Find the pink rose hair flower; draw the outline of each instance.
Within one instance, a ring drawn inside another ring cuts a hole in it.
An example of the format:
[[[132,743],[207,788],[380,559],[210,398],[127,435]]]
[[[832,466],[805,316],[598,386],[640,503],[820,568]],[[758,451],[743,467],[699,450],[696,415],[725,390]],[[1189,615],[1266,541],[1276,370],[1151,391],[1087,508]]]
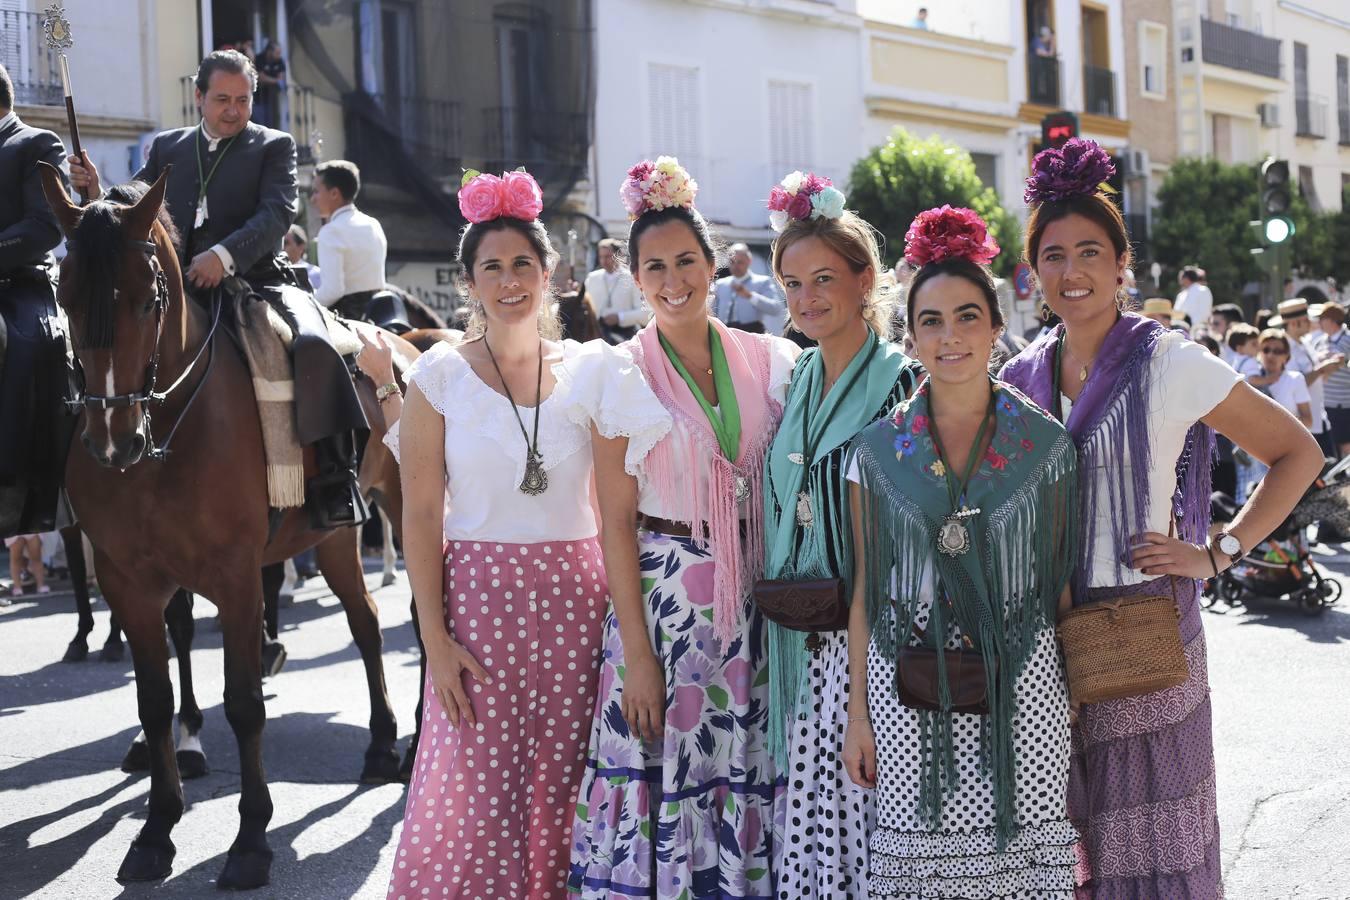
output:
[[[962,258],[979,265],[986,265],[998,255],[1000,247],[989,232],[986,224],[976,212],[967,208],[954,208],[948,205],[920,212],[906,233],[905,260],[917,267],[950,258]]]
[[[475,225],[502,217],[509,217],[528,222],[537,220],[543,208],[543,194],[537,182],[524,168],[505,173],[500,177],[471,170],[465,172],[458,195],[459,209],[466,220]]]
[[[698,184],[674,157],[661,156],[654,162],[645,159],[630,168],[620,188],[620,198],[631,219],[635,219],[644,213],[674,207],[693,209]]]
[[[829,178],[812,173],[793,171],[771,189],[767,204],[770,214],[770,223],[775,231],[782,232],[791,220],[806,221],[819,218],[838,218],[843,215],[845,202],[844,194],[833,186]]]

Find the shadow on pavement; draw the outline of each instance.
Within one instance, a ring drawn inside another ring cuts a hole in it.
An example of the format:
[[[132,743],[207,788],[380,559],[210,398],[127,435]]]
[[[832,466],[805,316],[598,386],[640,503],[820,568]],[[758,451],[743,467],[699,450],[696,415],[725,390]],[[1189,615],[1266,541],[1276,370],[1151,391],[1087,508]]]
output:
[[[1312,643],[1335,644],[1350,642],[1350,610],[1339,606],[1332,607],[1320,615],[1310,616],[1296,609],[1291,603],[1274,600],[1249,597],[1247,603],[1234,607],[1220,606],[1209,611],[1214,614],[1240,618],[1239,626],[1263,625],[1282,628],[1301,633]]]

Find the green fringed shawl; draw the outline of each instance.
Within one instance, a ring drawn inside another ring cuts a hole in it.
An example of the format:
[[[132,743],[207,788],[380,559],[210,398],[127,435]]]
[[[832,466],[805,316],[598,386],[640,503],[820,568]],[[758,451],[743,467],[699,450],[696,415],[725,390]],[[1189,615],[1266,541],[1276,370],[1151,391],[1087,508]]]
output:
[[[1017,832],[1016,792],[1013,723],[1017,711],[1016,684],[1043,631],[1055,623],[1057,602],[1072,572],[1078,542],[1076,451],[1065,429],[1010,385],[994,382],[996,431],[967,488],[966,504],[983,512],[965,522],[971,533],[971,550],[955,559],[937,551],[937,530],[952,509],[947,486],[929,428],[929,381],[910,400],[860,434],[853,444],[862,486],[866,568],[865,592],[873,642],[884,657],[895,661],[900,646],[917,640],[912,634],[926,582],[952,603],[932,602],[926,634],[929,647],[946,643],[954,623],[982,655],[989,678],[990,714],[983,720],[980,770],[991,778],[995,798],[997,844],[1001,851]],[[919,796],[928,827],[939,828],[943,805],[961,789],[950,712],[918,712],[923,769]],[[942,704],[951,706],[942,654],[938,654]]]
[[[852,531],[847,488],[842,472],[833,473],[827,459],[874,419],[907,369],[915,365],[897,344],[881,341],[871,331],[828,395],[821,397],[825,370],[818,349],[806,350],[795,366],[781,424],[766,460],[765,520],[766,532],[765,575],[769,578],[798,580],[841,577],[851,586],[853,572]],[[807,634],[767,622],[767,635],[770,663],[769,748],[775,759],[784,765],[790,721],[807,700],[806,691],[810,652],[804,647]],[[804,489],[812,496],[815,524],[805,529],[796,520],[797,494]],[[810,440],[816,443],[812,459],[804,465],[792,462],[788,455],[803,452],[802,427],[805,420]],[[844,571],[833,572],[832,558]],[[913,386],[916,379],[907,375],[906,386]]]

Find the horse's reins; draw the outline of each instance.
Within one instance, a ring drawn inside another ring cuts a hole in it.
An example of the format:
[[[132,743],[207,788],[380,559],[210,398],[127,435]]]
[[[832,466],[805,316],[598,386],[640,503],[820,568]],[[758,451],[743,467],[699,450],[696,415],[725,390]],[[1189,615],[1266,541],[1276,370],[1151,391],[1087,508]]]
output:
[[[162,391],[156,390],[160,355],[160,347],[169,300],[167,278],[163,267],[156,265],[156,294],[155,298],[156,336],[151,356],[148,362],[146,382],[140,392],[112,395],[91,394],[84,390],[78,398],[67,401],[67,405],[76,410],[83,408],[106,410],[142,404],[142,414],[148,446],[146,457],[161,460],[168,456],[170,443],[206,381],[214,362],[214,348],[213,339],[220,320],[222,305],[218,288],[212,295],[212,322],[205,339],[190,363],[170,386]],[[205,353],[207,357],[206,368],[170,429],[162,445],[154,441],[149,403],[161,403],[187,380]],[[131,245],[143,250],[153,257],[157,251],[157,245],[150,241],[130,241]]]

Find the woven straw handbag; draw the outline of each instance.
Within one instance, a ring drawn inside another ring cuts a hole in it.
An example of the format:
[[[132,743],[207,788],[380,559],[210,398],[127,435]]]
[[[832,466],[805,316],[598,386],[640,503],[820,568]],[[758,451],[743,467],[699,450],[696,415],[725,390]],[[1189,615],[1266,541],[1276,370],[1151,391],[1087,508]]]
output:
[[[1064,652],[1070,697],[1077,703],[1093,703],[1151,693],[1185,683],[1189,673],[1180,635],[1180,612],[1176,594],[1175,577],[1170,577],[1172,596],[1129,597],[1077,607],[1059,618],[1057,630]]]

